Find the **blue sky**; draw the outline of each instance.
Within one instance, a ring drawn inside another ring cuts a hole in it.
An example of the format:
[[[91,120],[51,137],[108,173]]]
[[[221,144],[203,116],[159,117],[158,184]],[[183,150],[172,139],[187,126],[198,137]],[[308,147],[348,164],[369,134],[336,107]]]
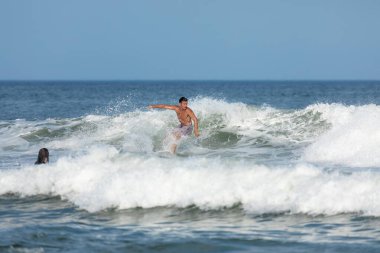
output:
[[[123,1],[109,0],[100,1],[94,0],[0,0],[0,79],[55,79],[107,80],[196,79],[248,79],[252,80],[339,79],[380,79],[380,0],[264,0],[260,1],[250,0],[150,0]]]

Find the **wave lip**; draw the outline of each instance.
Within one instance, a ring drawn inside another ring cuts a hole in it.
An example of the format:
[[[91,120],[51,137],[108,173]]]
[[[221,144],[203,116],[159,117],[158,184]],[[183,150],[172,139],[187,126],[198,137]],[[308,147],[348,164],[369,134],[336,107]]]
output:
[[[337,172],[329,173],[316,167],[305,164],[300,164],[293,167],[271,167],[239,161],[224,160],[220,158],[180,158],[168,159],[151,156],[140,156],[133,154],[120,154],[116,149],[107,147],[98,147],[91,149],[87,155],[74,158],[67,157],[59,159],[57,163],[46,166],[27,167],[17,170],[0,170],[0,194],[17,193],[24,196],[42,194],[58,195],[91,212],[112,208],[124,209],[137,207],[148,208],[160,206],[186,207],[193,205],[205,210],[227,208],[239,204],[246,212],[259,214],[285,212],[316,215],[321,214],[332,215],[340,213],[360,213],[366,215],[380,216],[380,173],[365,171],[344,174]]]

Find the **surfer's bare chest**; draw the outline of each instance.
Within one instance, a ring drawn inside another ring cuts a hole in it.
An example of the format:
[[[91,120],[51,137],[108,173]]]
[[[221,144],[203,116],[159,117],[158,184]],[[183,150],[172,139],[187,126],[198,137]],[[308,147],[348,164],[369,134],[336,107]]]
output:
[[[189,125],[187,124],[191,123],[191,118],[187,109],[186,110],[178,109],[177,111],[176,109],[177,116],[179,121],[183,124]]]

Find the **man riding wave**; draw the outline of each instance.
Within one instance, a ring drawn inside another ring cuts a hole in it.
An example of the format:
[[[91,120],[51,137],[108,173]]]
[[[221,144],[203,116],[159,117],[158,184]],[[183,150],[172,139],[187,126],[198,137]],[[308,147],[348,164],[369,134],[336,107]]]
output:
[[[151,105],[147,108],[153,109],[151,108],[156,108],[174,110],[176,113],[180,124],[173,132],[174,137],[178,141],[182,136],[186,136],[190,135],[193,131],[193,127],[192,122],[194,122],[194,136],[199,137],[198,120],[194,113],[188,106],[188,99],[182,96],[179,100],[179,105],[164,105],[166,104]],[[171,148],[171,152],[174,154],[176,152],[177,144],[172,144]]]

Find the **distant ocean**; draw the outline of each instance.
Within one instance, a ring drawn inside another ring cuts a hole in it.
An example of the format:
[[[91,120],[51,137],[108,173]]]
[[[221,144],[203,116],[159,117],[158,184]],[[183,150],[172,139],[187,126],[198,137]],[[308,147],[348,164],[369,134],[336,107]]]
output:
[[[0,252],[252,252],[356,252],[380,252],[380,81],[126,81],[0,81]],[[174,111],[146,109],[149,104],[176,104],[181,96],[189,97],[189,106],[199,118],[201,136],[186,138],[181,142],[176,157],[162,151],[168,150],[167,138],[178,123]],[[50,165],[34,166],[38,151],[42,146],[50,150]]]

